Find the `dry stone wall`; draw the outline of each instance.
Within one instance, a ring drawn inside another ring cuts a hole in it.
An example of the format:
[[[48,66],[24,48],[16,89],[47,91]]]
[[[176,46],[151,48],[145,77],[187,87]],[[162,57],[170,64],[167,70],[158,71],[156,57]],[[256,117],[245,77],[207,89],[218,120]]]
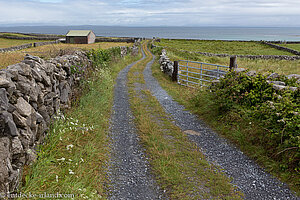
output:
[[[62,37],[58,37],[52,36],[54,37],[48,36],[39,36],[27,37],[11,36],[0,35],[0,38],[12,39],[21,40],[57,40],[61,38]]]
[[[91,61],[87,58],[86,53],[78,51],[71,55],[65,55],[46,61],[38,57],[26,55],[23,62],[9,66],[6,69],[0,70],[0,193],[6,193],[15,191],[19,183],[21,177],[23,166],[32,163],[36,158],[35,147],[42,142],[50,124],[55,115],[59,113],[61,109],[69,108],[70,100],[72,96],[72,89],[79,83],[83,73],[72,73],[72,68],[77,67],[76,72],[83,71],[91,65]]]
[[[41,46],[52,44],[58,44],[59,42],[59,40],[55,40],[57,41],[41,42],[37,42],[32,44],[32,43],[16,46],[11,47],[7,48],[0,48],[0,53],[14,51],[16,51],[32,47],[36,47]]]
[[[16,46],[11,47],[7,48],[0,48],[0,53],[14,51],[16,51],[32,47],[32,43],[28,43],[30,44],[27,44]]]
[[[277,49],[280,50],[286,51],[299,56],[300,54],[300,52],[289,48],[277,45],[267,42],[262,42],[262,43]]]
[[[174,63],[168,58],[167,53],[165,49],[163,49],[161,54],[160,57],[159,62],[161,71],[167,74],[172,77],[174,69]]]
[[[57,41],[42,42],[37,42],[33,43],[33,46],[36,47],[47,45],[52,44],[58,44],[59,42],[59,40],[55,40]]]
[[[204,52],[198,52],[183,50],[178,50],[182,52],[201,54],[199,55],[202,55],[212,57],[231,57],[233,56],[241,58],[258,59],[262,59],[266,60],[270,59],[283,60],[300,60],[300,52],[296,51],[291,49],[287,50],[289,48],[287,48],[272,44],[263,42],[263,43],[273,45],[278,47],[278,49],[287,51],[292,53],[296,55],[296,56],[278,55],[237,55],[223,54],[219,54]],[[163,46],[158,46],[153,43],[153,40],[151,43],[151,48],[159,47],[162,48],[168,48]],[[247,42],[245,41],[239,41],[242,42]],[[156,41],[158,41],[157,38]],[[279,48],[280,47],[282,48]]]

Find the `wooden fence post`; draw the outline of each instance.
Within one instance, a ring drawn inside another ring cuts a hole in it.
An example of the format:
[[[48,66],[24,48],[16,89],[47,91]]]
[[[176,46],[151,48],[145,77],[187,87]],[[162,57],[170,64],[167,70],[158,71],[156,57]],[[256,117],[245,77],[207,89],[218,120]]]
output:
[[[231,55],[230,60],[229,70],[232,71],[236,68],[237,68],[237,56],[232,56]]]
[[[178,79],[178,75],[177,77],[178,73],[178,61],[174,61],[174,68],[172,76],[172,81],[176,81],[177,83]]]

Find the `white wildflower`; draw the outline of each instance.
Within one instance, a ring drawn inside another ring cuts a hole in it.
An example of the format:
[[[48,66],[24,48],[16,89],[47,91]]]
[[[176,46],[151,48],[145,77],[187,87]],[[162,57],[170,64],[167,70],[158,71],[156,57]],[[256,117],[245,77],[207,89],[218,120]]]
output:
[[[253,122],[249,122],[249,125],[253,124],[251,123]]]
[[[56,182],[58,182],[58,175],[56,175]]]
[[[83,158],[80,158],[81,162],[84,162]]]
[[[66,146],[67,150],[71,150],[74,146],[75,145],[70,144]]]
[[[72,162],[72,159],[69,159],[70,162]]]
[[[61,158],[56,160],[59,161],[63,161],[67,160],[63,157]]]
[[[69,174],[74,175],[72,174],[76,174],[70,169],[69,170]]]

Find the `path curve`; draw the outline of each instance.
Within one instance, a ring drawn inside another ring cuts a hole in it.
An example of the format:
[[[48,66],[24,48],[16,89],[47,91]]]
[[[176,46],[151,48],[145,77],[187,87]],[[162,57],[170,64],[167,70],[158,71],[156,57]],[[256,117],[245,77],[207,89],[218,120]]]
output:
[[[197,144],[209,161],[221,167],[227,175],[233,178],[232,183],[237,186],[239,190],[245,194],[245,199],[254,200],[295,200],[300,198],[296,197],[294,193],[289,190],[287,186],[266,172],[253,161],[245,155],[241,151],[219,136],[194,115],[185,109],[184,106],[180,105],[170,96],[167,93],[160,85],[156,79],[152,75],[151,67],[156,57],[152,54],[154,58],[147,65],[143,73],[146,84],[152,95],[156,97],[167,113],[169,113],[173,118],[176,125],[180,127],[182,131],[191,130],[198,132],[201,136],[193,135],[188,135],[191,140]]]
[[[150,199],[161,199],[159,188],[150,172],[150,167],[143,149],[139,143],[139,139],[137,135],[137,131],[134,125],[133,118],[130,108],[127,84],[127,74],[131,67],[141,60],[145,59],[145,55],[143,51],[143,58],[129,65],[120,72],[116,80],[116,83],[114,91],[114,99],[113,112],[110,123],[110,128],[111,150],[112,148],[109,171],[108,169],[109,178],[111,182],[109,188],[109,195],[108,199],[114,199],[118,200],[127,199],[133,200]]]

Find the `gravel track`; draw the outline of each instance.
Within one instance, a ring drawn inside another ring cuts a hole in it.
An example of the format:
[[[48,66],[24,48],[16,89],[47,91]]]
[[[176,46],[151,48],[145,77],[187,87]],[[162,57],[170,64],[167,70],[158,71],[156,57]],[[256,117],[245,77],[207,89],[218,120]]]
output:
[[[110,162],[110,166],[108,171],[110,182],[108,199],[114,199],[119,200],[128,199],[132,200],[155,199],[161,199],[161,193],[151,172],[148,161],[143,149],[139,143],[139,139],[137,135],[137,131],[134,125],[133,118],[130,108],[127,84],[127,74],[131,67],[139,61],[133,63],[122,70],[117,77],[114,93],[114,99],[113,112],[110,123],[111,127],[110,128],[111,149],[112,149]],[[145,56],[143,51],[143,58],[138,61],[144,60]]]
[[[174,123],[184,131],[191,130],[195,131],[199,134],[188,135],[190,139],[198,145],[198,146],[206,156],[209,161],[221,167],[228,176],[232,177],[233,181],[232,182],[237,188],[245,194],[245,199],[258,200],[270,200],[268,199],[277,200],[293,200],[300,199],[295,193],[289,190],[287,186],[266,172],[253,161],[246,156],[241,151],[224,139],[220,137],[213,131],[205,125],[203,121],[199,120],[196,116],[192,114],[172,99],[152,75],[151,67],[156,57],[153,54],[153,60],[148,63],[144,71],[144,77],[147,85],[153,96],[155,96],[164,108],[166,112],[170,114],[174,120]]]

